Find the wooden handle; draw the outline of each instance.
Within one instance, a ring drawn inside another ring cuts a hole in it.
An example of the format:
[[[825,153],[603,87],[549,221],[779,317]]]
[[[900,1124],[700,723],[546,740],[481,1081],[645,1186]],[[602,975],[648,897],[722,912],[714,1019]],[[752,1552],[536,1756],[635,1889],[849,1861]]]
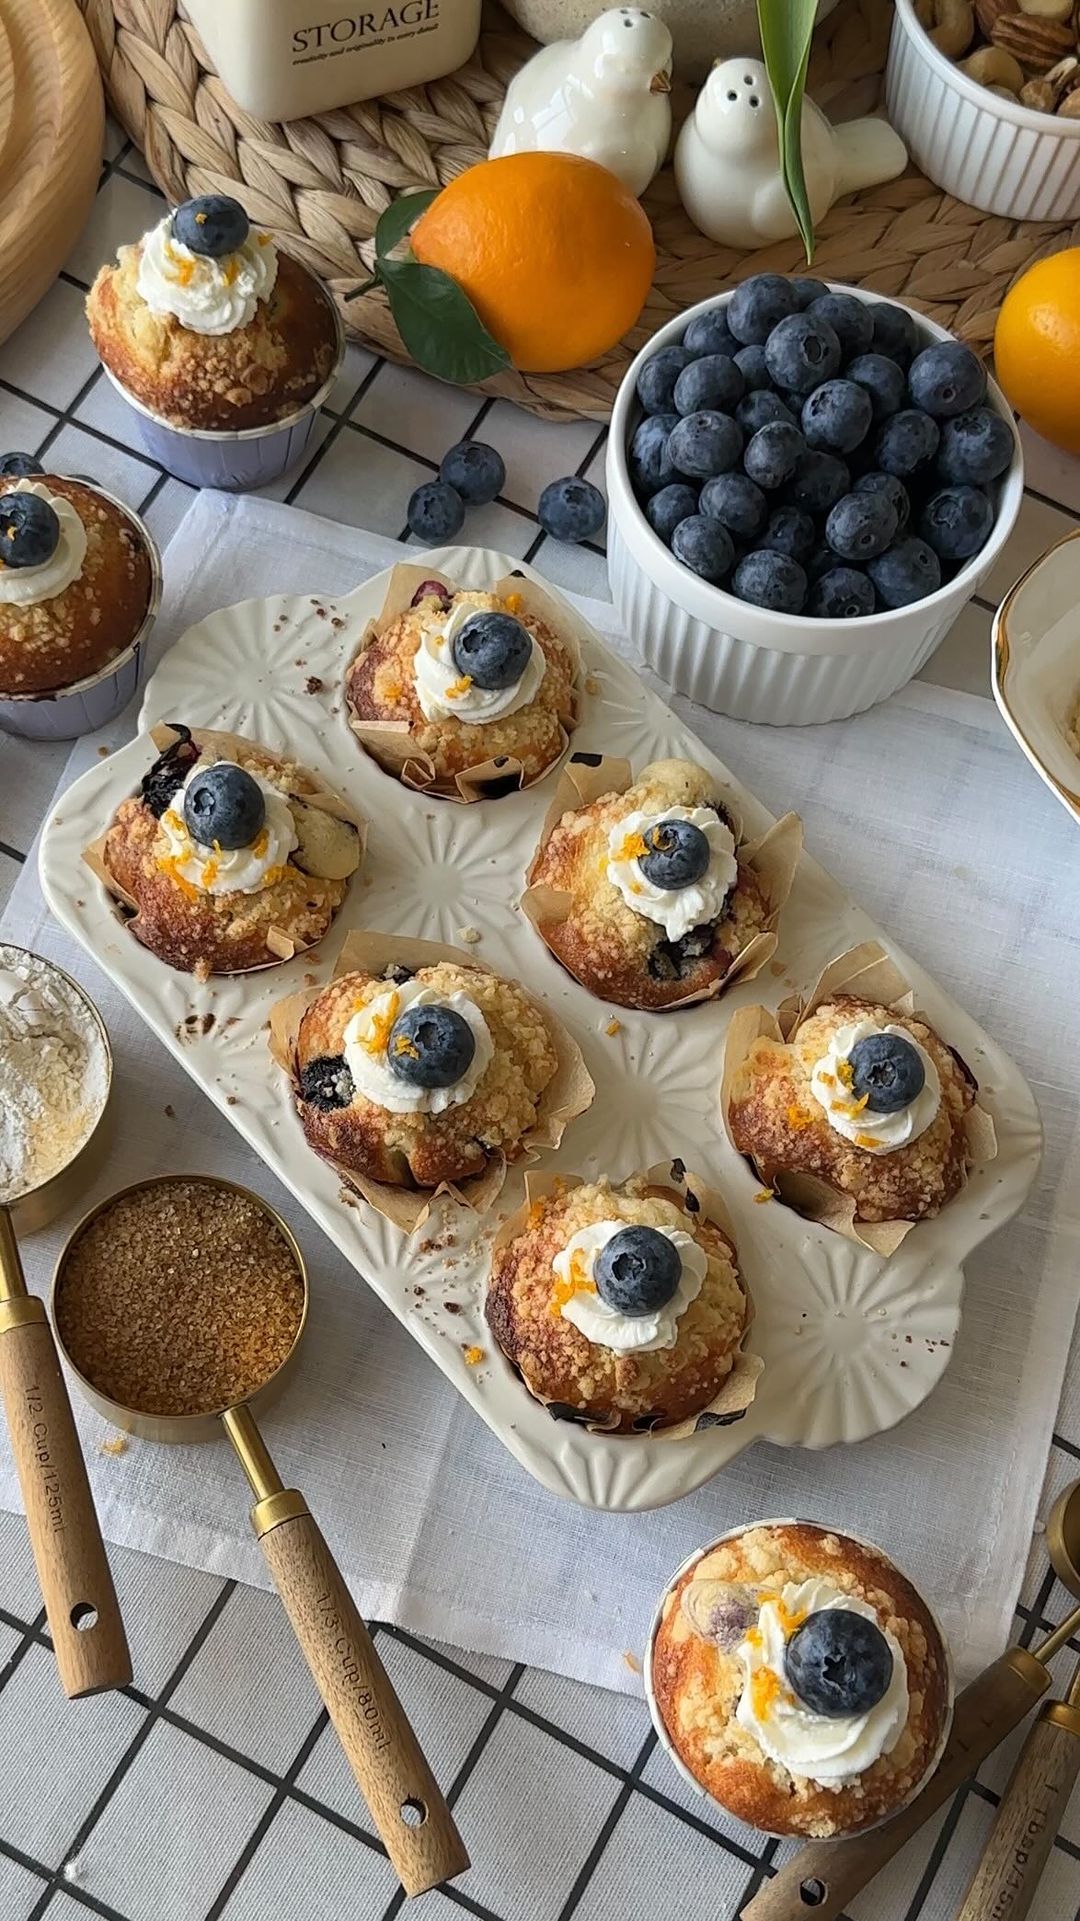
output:
[[[0,1387],[26,1513],[27,1523],[62,1686],[70,1699],[125,1685],[132,1677],[130,1655],[66,1387],[43,1304],[35,1297],[0,1303]]]
[[[1080,1767],[1080,1713],[1062,1702],[1043,1709],[1027,1737],[1001,1802],[981,1861],[955,1921],[1024,1921],[1032,1901]]]
[[[958,1697],[949,1738],[937,1771],[911,1804],[879,1827],[847,1840],[812,1842],[799,1851],[771,1881],[767,1882],[744,1910],[743,1921],[836,1921],[852,1899],[975,1771],[990,1752],[1022,1720],[1049,1685],[1049,1672],[1024,1649],[1012,1648],[974,1680]]]
[[[409,1896],[434,1888],[469,1867],[469,1859],[451,1815],[319,1527],[292,1491],[259,1504],[252,1517],[258,1530],[260,1509],[285,1506],[287,1516],[260,1534],[262,1550],[314,1678],[391,1861]]]

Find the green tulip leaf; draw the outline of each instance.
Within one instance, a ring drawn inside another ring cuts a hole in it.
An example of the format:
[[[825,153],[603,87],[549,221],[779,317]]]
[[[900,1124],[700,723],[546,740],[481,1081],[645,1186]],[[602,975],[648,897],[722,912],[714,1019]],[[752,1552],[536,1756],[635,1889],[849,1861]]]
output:
[[[814,230],[803,168],[801,134],[805,84],[818,0],[756,0],[764,59],[776,110],[779,138],[779,162],[783,181],[805,249],[807,264],[812,262],[814,250]]]
[[[379,260],[392,252],[439,193],[440,189],[434,188],[400,196],[389,205],[379,217],[375,231],[375,245],[376,255]]]
[[[487,330],[470,300],[458,283],[440,269],[410,261],[378,259],[378,274],[386,291],[390,307],[404,345],[418,366],[443,379],[463,386],[479,383],[510,366],[509,356]]]

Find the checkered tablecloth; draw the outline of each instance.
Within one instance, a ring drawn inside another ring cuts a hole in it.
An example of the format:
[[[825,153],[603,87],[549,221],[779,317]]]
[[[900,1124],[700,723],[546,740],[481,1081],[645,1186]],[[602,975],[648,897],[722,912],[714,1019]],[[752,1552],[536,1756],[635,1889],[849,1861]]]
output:
[[[0,1513],[0,1921],[302,1921],[390,1921],[403,1901],[274,1596],[117,1548],[110,1551],[134,1654],[136,1685],[93,1701],[65,1704],[56,1682],[22,1519]],[[381,1653],[468,1839],[475,1865],[460,1884],[413,1904],[420,1921],[451,1921],[454,1909],[497,1921],[681,1921],[688,1913],[728,1921],[786,1852],[691,1798],[656,1746],[643,1702],[377,1627]],[[270,492],[331,517],[401,538],[406,498],[453,440],[473,432],[498,446],[508,466],[504,497],[470,516],[469,538],[529,559],[560,586],[607,597],[602,548],[563,548],[544,538],[535,521],[535,500],[545,481],[575,469],[602,483],[602,432],[592,425],[554,426],[430,382],[352,347],[306,465]],[[84,291],[97,266],[159,217],[160,205],[137,154],[113,132],[95,211],[59,282],[0,355],[0,444],[49,453],[63,470],[93,474],[141,509],[164,544],[191,500],[190,490],[159,472],[131,447],[128,419],[99,370],[81,317]],[[950,1921],[986,1835],[1018,1741],[1014,1739],[851,1910],[851,1921]],[[1043,548],[1080,519],[1080,465],[1029,439],[1029,485],[1017,530],[986,591],[964,614],[927,672],[934,680],[985,694],[992,598]],[[0,737],[0,905],[12,887],[69,750]],[[1067,1815],[1031,1913],[1034,1921],[1080,1921],[1080,1798]],[[1043,1508],[1080,1469],[1080,1358],[1073,1351],[1050,1459]],[[1068,1604],[1036,1537],[1015,1631],[1026,1642],[1062,1617]],[[1059,1656],[1054,1673],[1064,1687],[1080,1646]]]

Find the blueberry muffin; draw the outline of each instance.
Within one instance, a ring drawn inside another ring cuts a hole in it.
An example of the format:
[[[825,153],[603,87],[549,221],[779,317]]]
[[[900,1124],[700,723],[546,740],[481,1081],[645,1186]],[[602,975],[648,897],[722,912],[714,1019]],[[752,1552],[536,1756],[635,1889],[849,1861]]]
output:
[[[136,521],[117,503],[97,492],[92,484],[44,473],[33,457],[20,455],[18,474],[0,474],[0,695],[48,694],[103,672],[133,645],[146,619],[154,590],[154,569],[147,542]]]
[[[936,1764],[952,1718],[948,1656],[930,1610],[907,1578],[877,1549],[806,1522],[778,1522],[751,1527],[721,1541],[682,1571],[663,1602],[650,1651],[649,1678],[658,1732],[701,1788],[735,1817],[773,1834],[826,1837],[855,1833],[896,1811],[910,1800]]]
[[[338,335],[332,308],[318,281],[299,262],[277,249],[268,234],[252,229],[241,205],[227,196],[209,195],[185,202],[135,244],[120,248],[117,265],[101,268],[87,298],[90,333],[101,360],[126,393],[166,423],[191,431],[236,431],[268,426],[300,410],[325,383],[337,359]]]
[[[767,1182],[787,1174],[812,1175],[852,1200],[857,1223],[913,1222],[935,1215],[963,1186],[970,1158],[966,1124],[978,1087],[962,1059],[942,1041],[921,1015],[900,1013],[855,995],[839,994],[819,1005],[786,1042],[759,1037],[734,1075],[727,1112],[731,1138]]]
[[[518,1159],[558,1065],[557,1047],[545,1015],[520,987],[483,969],[441,961],[412,971],[395,965],[381,978],[355,972],[340,975],[316,995],[301,1019],[296,1044],[294,1093],[298,1115],[310,1147],[344,1171],[378,1183],[429,1189],[482,1176],[495,1158]]]
[[[417,758],[430,766],[433,783],[452,784],[464,771],[493,760],[520,763],[522,785],[538,779],[562,754],[575,717],[576,658],[572,649],[544,618],[524,606],[521,595],[446,588],[439,581],[422,582],[412,604],[367,641],[347,672],[346,691],[351,718],[361,731],[371,722],[391,723],[407,737]],[[380,753],[378,739],[364,735],[366,747],[390,773],[400,772],[401,754]]]
[[[235,736],[217,737],[174,725],[175,739],[159,756],[142,781],[139,794],[121,802],[100,853],[105,873],[138,909],[130,930],[163,961],[203,978],[212,973],[230,973],[270,964],[318,941],[326,933],[362,858],[359,826],[318,804],[326,792],[300,765]]]
[[[487,1319],[496,1339],[533,1394],[564,1416],[629,1434],[677,1424],[709,1406],[730,1374],[746,1328],[748,1309],[732,1243],[716,1224],[683,1208],[677,1194],[634,1181],[617,1188],[603,1182],[555,1192],[532,1205],[522,1230],[495,1251],[486,1306]]]
[[[741,855],[734,818],[716,778],[689,761],[671,760],[650,763],[625,792],[605,795],[558,821],[529,872],[530,885],[548,887],[568,897],[566,918],[538,922],[541,937],[575,977],[600,998],[629,1008],[658,1009],[708,991],[724,980],[740,953],[770,922],[770,906],[760,877]]]

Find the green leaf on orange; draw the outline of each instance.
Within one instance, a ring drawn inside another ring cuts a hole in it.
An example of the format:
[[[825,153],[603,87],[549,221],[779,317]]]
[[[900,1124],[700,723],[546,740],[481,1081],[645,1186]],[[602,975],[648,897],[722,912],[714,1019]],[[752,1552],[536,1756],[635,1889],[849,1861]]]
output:
[[[375,247],[377,259],[381,261],[387,255],[402,241],[420,216],[437,196],[440,189],[434,188],[400,196],[389,205],[380,216],[375,229]]]
[[[506,350],[491,336],[462,288],[444,271],[412,261],[394,261],[380,257],[377,268],[403,343],[418,367],[455,384],[474,385],[506,369],[511,364]]]

